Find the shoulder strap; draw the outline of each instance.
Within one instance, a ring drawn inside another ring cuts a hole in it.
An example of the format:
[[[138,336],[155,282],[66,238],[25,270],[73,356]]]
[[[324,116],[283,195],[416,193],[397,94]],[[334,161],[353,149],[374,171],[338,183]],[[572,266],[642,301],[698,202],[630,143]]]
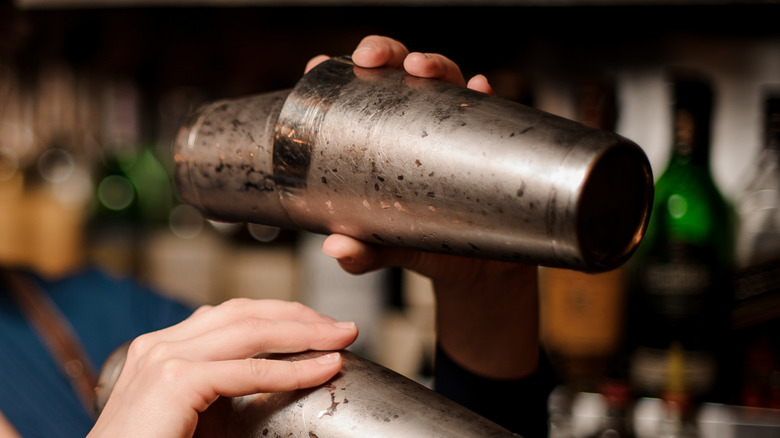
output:
[[[70,382],[74,390],[83,403],[88,413],[94,414],[94,401],[96,381],[96,371],[70,324],[48,295],[42,292],[30,278],[22,273],[5,269],[1,269],[0,273],[20,307],[44,344]]]

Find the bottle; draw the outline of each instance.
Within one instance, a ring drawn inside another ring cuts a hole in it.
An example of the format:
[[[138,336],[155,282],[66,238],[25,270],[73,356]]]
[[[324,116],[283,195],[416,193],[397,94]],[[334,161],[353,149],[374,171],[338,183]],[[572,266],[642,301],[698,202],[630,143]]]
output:
[[[100,159],[93,170],[93,199],[88,226],[88,244],[92,260],[105,269],[118,275],[136,275],[143,257],[138,253],[148,230],[167,225],[168,216],[175,199],[169,172],[164,167],[153,145],[145,140],[146,130],[139,119],[146,107],[142,104],[140,85],[130,80],[119,80],[105,84],[106,101],[102,108],[105,119]]]
[[[625,380],[615,380],[607,378],[602,381],[599,386],[599,393],[604,402],[604,413],[596,432],[588,435],[588,438],[631,438],[635,436],[633,431],[631,419],[632,403],[632,396],[630,388]]]
[[[780,375],[780,316],[775,305],[780,299],[780,89],[767,87],[764,92],[763,111],[763,145],[751,170],[751,177],[739,197],[737,207],[740,221],[737,234],[736,266],[737,272],[734,311],[735,334],[734,341],[735,375],[740,376],[734,395],[735,403],[746,406],[772,408],[780,407],[780,383],[775,376]]]
[[[681,373],[685,376],[686,392],[694,399],[715,396],[720,349],[729,333],[729,308],[732,291],[733,213],[714,182],[709,169],[709,150],[713,91],[708,78],[689,72],[678,72],[672,76],[673,96],[673,148],[668,165],[656,183],[654,203],[649,227],[644,239],[630,263],[628,332],[627,345],[632,386],[638,396],[660,397],[669,379],[669,359],[673,346],[679,346],[685,359]]]
[[[763,145],[756,162],[752,169],[753,173],[751,180],[745,187],[738,201],[737,208],[740,220],[737,236],[736,259],[738,269],[745,269],[771,262],[777,263],[780,258],[780,93],[767,95],[764,104],[764,136]]]
[[[623,266],[601,273],[588,273],[577,270],[547,267],[540,267],[541,323],[542,339],[559,377],[570,394],[581,392],[597,392],[610,369],[613,358],[620,341],[620,334],[623,321],[624,270]],[[618,110],[614,85],[607,76],[594,76],[582,79],[577,89],[578,120],[589,126],[613,132]]]
[[[692,403],[692,397],[688,390],[686,375],[686,354],[680,342],[672,342],[667,359],[666,381],[663,387],[661,395],[664,415],[659,426],[659,438],[696,438],[698,433],[695,421],[695,407]]]

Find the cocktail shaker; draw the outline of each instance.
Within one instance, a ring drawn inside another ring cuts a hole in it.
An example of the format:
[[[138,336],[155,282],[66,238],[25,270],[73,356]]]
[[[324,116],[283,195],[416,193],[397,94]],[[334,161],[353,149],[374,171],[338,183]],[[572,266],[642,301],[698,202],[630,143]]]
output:
[[[312,389],[287,392],[259,394],[231,399],[235,427],[247,433],[238,435],[247,437],[280,436],[359,438],[367,437],[450,438],[455,437],[494,438],[519,436],[411,379],[348,351],[342,351],[344,364],[341,372],[326,384]],[[309,352],[289,356],[292,360],[323,353]]]
[[[326,384],[313,388],[273,393],[260,393],[241,397],[221,398],[201,415],[196,436],[218,436],[226,438],[297,437],[414,438],[510,438],[519,436],[421,384],[398,373],[349,351],[341,351],[343,362],[342,370]],[[96,410],[99,415],[105,405],[124,365],[128,343],[114,351],[101,370],[96,400]],[[268,356],[273,359],[291,361],[314,357],[326,353],[312,351],[300,353]]]
[[[614,269],[630,258],[645,233],[653,197],[653,177],[648,159],[641,147],[616,133],[600,130],[523,105],[438,80],[415,77],[391,68],[366,69],[355,66],[347,56],[325,61],[303,76],[292,89],[215,102],[200,108],[182,128],[175,143],[175,182],[184,201],[200,209],[208,218],[224,221],[248,222],[322,233],[341,233],[375,244],[392,245],[429,251],[598,272]]]

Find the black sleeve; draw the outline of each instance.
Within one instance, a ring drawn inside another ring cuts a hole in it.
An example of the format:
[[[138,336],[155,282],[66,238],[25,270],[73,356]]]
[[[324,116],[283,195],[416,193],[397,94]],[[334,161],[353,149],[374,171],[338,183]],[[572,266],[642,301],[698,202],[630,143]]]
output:
[[[554,373],[548,359],[542,350],[539,365],[534,374],[520,380],[497,380],[481,377],[457,365],[438,345],[436,351],[434,390],[500,425],[526,438],[544,438],[548,436],[548,410],[547,403],[549,395],[556,383]]]

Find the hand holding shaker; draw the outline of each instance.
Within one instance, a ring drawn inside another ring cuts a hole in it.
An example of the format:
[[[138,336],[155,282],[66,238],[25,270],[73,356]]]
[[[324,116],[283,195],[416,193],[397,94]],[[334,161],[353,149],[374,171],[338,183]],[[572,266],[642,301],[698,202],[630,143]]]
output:
[[[617,134],[592,128],[539,110],[442,81],[414,77],[394,68],[366,69],[355,66],[348,57],[332,58],[309,71],[292,89],[212,103],[200,109],[181,130],[175,143],[175,181],[183,199],[214,220],[255,223],[314,232],[344,234],[374,244],[393,245],[421,250],[598,272],[617,268],[631,256],[645,233],[653,197],[653,178],[649,162],[642,148]]]
[[[516,434],[417,382],[349,351],[342,351],[343,369],[326,384],[319,387],[282,392],[257,394],[239,397],[221,397],[201,415],[195,436],[238,438],[286,437],[393,438],[401,437],[410,438],[520,438]],[[102,369],[96,392],[96,414],[100,415],[123,368],[129,342],[112,352]],[[272,355],[272,359],[292,361],[319,356],[326,353],[310,351],[301,353]]]

